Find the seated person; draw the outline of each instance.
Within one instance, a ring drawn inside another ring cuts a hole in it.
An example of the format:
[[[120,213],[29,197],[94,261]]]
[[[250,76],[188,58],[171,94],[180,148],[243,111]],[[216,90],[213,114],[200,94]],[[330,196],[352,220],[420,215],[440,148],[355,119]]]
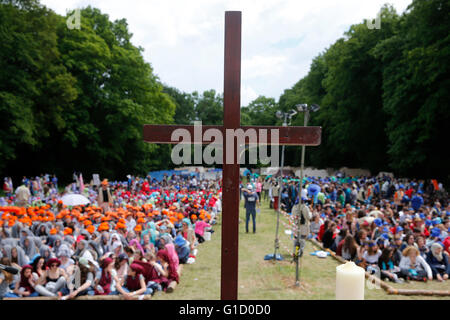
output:
[[[426,260],[432,271],[433,277],[434,278],[441,282],[449,278],[450,268],[447,256],[443,252],[443,246],[438,243],[433,243],[430,250],[427,255]]]
[[[362,264],[365,268],[366,270],[371,272],[376,274],[379,270],[378,264],[379,258],[380,257],[382,253],[375,241],[370,240],[362,249]]]
[[[345,238],[341,240],[338,246],[336,251],[337,255],[341,256],[346,260],[351,261],[355,261],[357,257],[358,246],[353,236],[349,234]]]
[[[333,251],[336,251],[336,246],[334,238],[335,233],[336,229],[336,224],[333,222],[331,222],[329,229],[325,231],[322,239],[323,245],[323,246],[325,249],[329,249]]]
[[[387,247],[382,250],[382,253],[378,261],[378,265],[380,269],[381,275],[381,280],[388,279],[397,283],[403,283],[403,279],[399,278],[400,272],[400,268],[394,264],[393,258],[394,252],[394,247]]]
[[[19,278],[15,277],[14,275],[4,270],[0,271],[0,288],[3,287],[4,289],[0,291],[0,300],[4,297],[8,298],[21,297],[34,297],[39,295],[34,289],[35,283],[32,277],[32,265],[24,265],[21,270]],[[13,292],[8,292],[8,287],[14,280],[16,278],[15,286]],[[4,262],[7,258],[3,257],[1,262],[5,265],[10,266],[10,264]],[[2,295],[1,291],[3,291],[5,295]]]
[[[73,281],[68,283],[67,295],[61,298],[64,300],[68,299],[72,299],[80,296],[89,295],[91,296],[95,294],[93,287],[95,278],[96,268],[95,264],[87,259],[88,258],[80,257],[76,263],[77,268],[76,268],[73,276],[72,277]]]
[[[123,295],[126,300],[130,300],[134,299],[138,296],[143,295],[150,295],[154,292],[151,288],[147,288],[144,277],[143,273],[144,271],[143,267],[136,263],[132,263],[128,270],[128,274],[123,284],[116,284],[117,291]]]
[[[408,280],[413,279],[411,280],[422,281],[432,280],[432,271],[430,267],[425,260],[420,256],[420,252],[417,248],[413,246],[408,246],[402,253],[402,258],[400,262],[399,266],[401,270],[401,274]]]
[[[175,249],[179,258],[179,263],[184,264],[186,263],[189,258],[190,252],[190,247],[188,241],[185,240],[181,234],[176,237],[174,241],[175,247]]]

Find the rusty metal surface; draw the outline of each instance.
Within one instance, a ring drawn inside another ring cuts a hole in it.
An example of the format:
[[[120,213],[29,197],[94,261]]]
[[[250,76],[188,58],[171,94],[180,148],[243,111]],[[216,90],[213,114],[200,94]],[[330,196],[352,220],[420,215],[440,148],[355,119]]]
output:
[[[191,138],[191,143],[196,144],[211,144],[213,139],[207,139],[203,140],[203,135],[206,130],[213,129],[219,130],[225,138],[224,127],[222,126],[205,125],[198,129],[200,134],[195,133],[195,127],[191,125],[145,125],[143,133],[144,141],[154,143],[178,144],[182,138],[172,139],[172,134],[178,129],[186,130]],[[271,136],[271,130],[279,129],[279,145],[296,145],[317,146],[321,144],[321,127],[287,127],[265,126],[242,126],[241,128],[245,131],[252,129],[256,130],[258,137],[258,142],[260,143],[259,133],[263,130],[267,130],[267,139],[266,144],[270,144],[273,143]]]
[[[239,189],[240,169],[239,163],[236,158],[232,164],[223,164],[222,217],[222,240],[221,269],[221,300],[237,300],[238,294],[238,248],[239,226]],[[225,22],[224,85],[224,128],[235,129],[240,127],[240,121],[241,53],[241,12],[237,11],[227,11],[225,14]],[[225,163],[226,155],[226,150],[224,150],[223,157]],[[226,136],[224,136],[224,143],[227,143]]]

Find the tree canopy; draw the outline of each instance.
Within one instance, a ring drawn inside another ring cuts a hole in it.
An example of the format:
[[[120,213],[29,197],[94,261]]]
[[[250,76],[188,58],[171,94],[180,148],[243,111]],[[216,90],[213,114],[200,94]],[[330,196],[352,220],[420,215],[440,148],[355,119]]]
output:
[[[131,37],[125,20],[111,21],[107,15],[94,8],[88,7],[81,10],[82,28],[70,30],[66,25],[66,17],[59,16],[36,1],[2,1],[0,8],[0,66],[2,71],[0,75],[0,170],[20,174],[38,174],[42,172],[52,172],[68,177],[74,170],[89,173],[97,172],[112,178],[159,167],[167,160],[157,149],[166,147],[147,144],[142,141],[142,128],[145,123],[171,123],[175,112],[175,104],[163,90],[163,86],[153,72],[151,65],[143,60],[142,48],[135,47],[130,41]]]
[[[367,29],[366,21],[351,26],[342,39],[338,40],[313,60],[309,73],[291,88],[286,90],[279,100],[279,108],[286,110],[300,103],[318,103],[321,107],[320,111],[311,115],[310,124],[322,126],[323,132],[321,147],[308,148],[307,163],[318,167],[338,167],[343,166],[368,168],[374,172],[389,170],[401,175],[420,177],[438,177],[448,181],[450,177],[443,155],[447,141],[445,125],[450,119],[449,96],[450,34],[449,2],[441,0],[415,0],[400,17],[391,6],[384,6],[381,11],[381,29]],[[299,148],[288,148],[288,163],[298,165],[300,156]],[[294,123],[301,126],[304,117],[298,116]]]
[[[143,49],[132,44],[132,37],[125,19],[113,21],[98,9],[90,7],[81,10],[82,28],[70,30],[66,24],[67,17],[58,15],[35,0],[0,0],[0,129],[0,175],[31,175],[47,172],[70,178],[72,171],[96,173],[113,178],[123,178],[127,173],[142,174],[149,170],[171,167],[170,146],[147,144],[142,141],[142,128],[145,123],[192,124],[200,119],[206,126],[223,124],[223,95],[213,90],[188,93],[161,82],[148,62],[143,59]],[[278,98],[261,96],[241,108],[241,124],[246,125],[281,125],[275,114],[278,110],[288,111],[300,103],[319,104],[322,108],[310,117],[309,125],[323,126],[322,146],[307,148],[306,164],[322,168],[343,166],[367,168],[373,171],[393,171],[398,174],[419,177],[433,177],[450,180],[444,154],[447,143],[446,125],[449,121],[450,55],[450,2],[442,0],[414,0],[401,16],[388,4],[381,9],[381,29],[369,29],[365,21],[352,25],[345,34],[313,59],[308,73]],[[300,165],[300,147],[287,147],[286,165]],[[303,115],[299,114],[292,120],[292,125],[303,125]]]

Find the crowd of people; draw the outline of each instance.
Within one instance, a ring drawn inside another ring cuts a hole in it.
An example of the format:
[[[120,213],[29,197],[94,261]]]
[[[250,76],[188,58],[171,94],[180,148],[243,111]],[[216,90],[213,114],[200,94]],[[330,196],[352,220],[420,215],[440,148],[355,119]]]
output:
[[[435,280],[440,281],[448,280],[450,273],[450,204],[447,193],[441,184],[434,180],[425,181],[421,180],[397,179],[389,176],[369,177],[355,177],[336,176],[328,178],[306,178],[301,193],[302,201],[308,205],[311,219],[304,222],[310,230],[310,236],[321,242],[325,248],[333,251],[344,259],[352,261],[384,280],[399,282],[414,280],[421,281]],[[299,185],[298,179],[286,177],[281,190],[276,179],[266,179],[275,210],[280,201],[281,209],[289,213],[298,201]]]
[[[185,177],[174,175],[158,181],[150,176],[141,178],[129,176],[125,182],[84,183],[81,175],[74,173],[74,182],[59,193],[56,176],[44,175],[31,179],[24,178],[20,186],[14,191],[10,177],[4,180],[4,197],[0,197],[0,297],[22,297],[43,296],[71,299],[84,295],[122,295],[126,299],[136,299],[159,291],[172,292],[178,283],[183,264],[195,262],[198,245],[212,237],[213,227],[221,211],[221,181],[202,179],[196,175]],[[303,219],[301,228],[311,237],[320,241],[324,247],[357,264],[383,279],[398,282],[411,281],[448,280],[450,273],[450,203],[444,187],[436,181],[397,179],[389,176],[369,177],[347,177],[339,175],[326,178],[305,177],[300,195],[310,219]],[[293,176],[284,178],[252,176],[245,184],[241,182],[241,195],[246,207],[246,231],[251,216],[255,233],[255,213],[258,200],[268,200],[271,208],[293,214],[299,201],[299,179]],[[68,206],[61,200],[68,193],[79,193],[89,199],[89,204]],[[5,266],[18,270],[17,275],[6,271]]]
[[[105,179],[97,186],[93,180],[85,185],[80,174],[74,174],[74,182],[63,191],[59,193],[56,176],[44,175],[31,179],[24,178],[21,184],[15,191],[9,178],[4,179],[4,197],[0,197],[0,298],[21,298],[37,296],[56,297],[60,299],[71,299],[85,295],[122,295],[126,299],[139,299],[159,291],[171,293],[179,282],[182,265],[195,262],[199,244],[210,239],[214,225],[221,212],[221,188],[219,180],[208,180],[195,176],[182,177],[174,175],[159,181],[148,176],[143,178],[128,176],[126,182],[109,182]],[[64,204],[64,195],[77,192],[90,200],[89,204],[71,206]],[[15,274],[8,272],[12,268],[19,271]]]

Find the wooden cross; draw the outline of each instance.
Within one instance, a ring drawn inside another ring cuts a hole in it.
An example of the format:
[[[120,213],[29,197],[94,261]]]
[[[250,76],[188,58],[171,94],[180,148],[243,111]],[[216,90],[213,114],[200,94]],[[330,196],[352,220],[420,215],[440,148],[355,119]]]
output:
[[[321,127],[294,127],[240,126],[241,46],[241,11],[226,11],[225,16],[225,48],[224,71],[224,117],[223,126],[202,126],[202,138],[204,131],[212,128],[220,130],[223,135],[223,146],[227,145],[225,129],[256,129],[257,133],[260,129],[279,129],[279,145],[307,145],[312,146],[319,145],[321,141]],[[226,164],[226,148],[223,148],[222,208],[222,235],[221,268],[221,300],[237,300],[238,294],[238,248],[239,226],[239,191],[240,167],[236,152],[234,152],[235,160],[232,164]],[[185,129],[190,132],[191,137],[195,137],[194,126],[182,125],[144,125],[143,136],[145,142],[171,144],[175,144],[179,141],[172,141],[172,133],[177,129]],[[194,144],[209,144],[213,141],[193,140]],[[269,135],[267,139],[267,145],[272,142]]]

